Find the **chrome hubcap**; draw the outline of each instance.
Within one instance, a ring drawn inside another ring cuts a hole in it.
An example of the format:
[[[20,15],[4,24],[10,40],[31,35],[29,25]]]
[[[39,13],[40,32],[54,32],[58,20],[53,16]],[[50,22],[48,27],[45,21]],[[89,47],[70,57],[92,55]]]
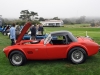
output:
[[[83,57],[83,53],[81,51],[77,50],[75,50],[72,54],[71,56],[73,61],[78,62],[82,61],[84,56]]]
[[[19,54],[14,54],[12,57],[12,61],[14,64],[18,64],[17,65],[22,63],[22,56]]]

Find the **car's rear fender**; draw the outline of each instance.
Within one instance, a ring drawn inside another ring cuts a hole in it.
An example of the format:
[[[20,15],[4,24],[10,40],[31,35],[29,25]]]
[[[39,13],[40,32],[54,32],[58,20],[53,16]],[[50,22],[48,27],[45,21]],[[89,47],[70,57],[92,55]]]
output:
[[[66,51],[66,55],[68,56],[69,51],[73,48],[78,47],[83,48],[87,54],[88,57],[88,49],[83,45],[79,44],[77,45],[73,45],[69,46],[67,50]]]

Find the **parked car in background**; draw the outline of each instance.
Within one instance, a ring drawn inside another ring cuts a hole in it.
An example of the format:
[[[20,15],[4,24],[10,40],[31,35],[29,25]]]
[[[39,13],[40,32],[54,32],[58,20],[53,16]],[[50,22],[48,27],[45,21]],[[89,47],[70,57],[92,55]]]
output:
[[[11,26],[9,25],[5,26],[4,27],[1,32],[2,32],[3,35],[7,35],[8,32],[9,34],[9,30]]]

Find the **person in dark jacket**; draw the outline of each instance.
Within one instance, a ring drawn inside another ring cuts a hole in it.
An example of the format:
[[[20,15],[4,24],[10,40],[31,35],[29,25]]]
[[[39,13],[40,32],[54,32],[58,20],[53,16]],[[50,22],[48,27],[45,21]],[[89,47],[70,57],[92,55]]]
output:
[[[38,31],[38,35],[41,35],[41,26],[39,24]]]
[[[43,24],[39,25],[38,32],[39,30],[39,35],[43,35],[43,33],[44,29],[42,25]]]
[[[32,40],[36,40],[36,28],[33,24],[31,30],[30,28],[31,32],[31,38]]]
[[[41,33],[43,36],[43,32],[44,30],[43,25],[41,25]]]

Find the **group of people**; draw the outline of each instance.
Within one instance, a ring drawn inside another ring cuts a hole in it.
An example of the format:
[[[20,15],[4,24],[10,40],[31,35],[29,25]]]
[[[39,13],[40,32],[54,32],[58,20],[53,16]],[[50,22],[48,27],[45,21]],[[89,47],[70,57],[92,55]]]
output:
[[[31,33],[31,38],[32,40],[36,40],[36,35],[43,35],[43,33],[44,29],[42,25],[41,24],[39,25],[32,25],[30,29]],[[20,33],[20,31],[19,33],[20,29],[18,25],[15,29],[15,24],[13,23],[10,29],[10,33],[11,45],[14,45],[16,41],[16,40],[18,37]]]
[[[34,40],[36,39],[36,35],[43,35],[43,33],[44,29],[42,25],[41,24],[39,25],[32,25],[31,29],[30,27],[31,35],[31,39]]]

